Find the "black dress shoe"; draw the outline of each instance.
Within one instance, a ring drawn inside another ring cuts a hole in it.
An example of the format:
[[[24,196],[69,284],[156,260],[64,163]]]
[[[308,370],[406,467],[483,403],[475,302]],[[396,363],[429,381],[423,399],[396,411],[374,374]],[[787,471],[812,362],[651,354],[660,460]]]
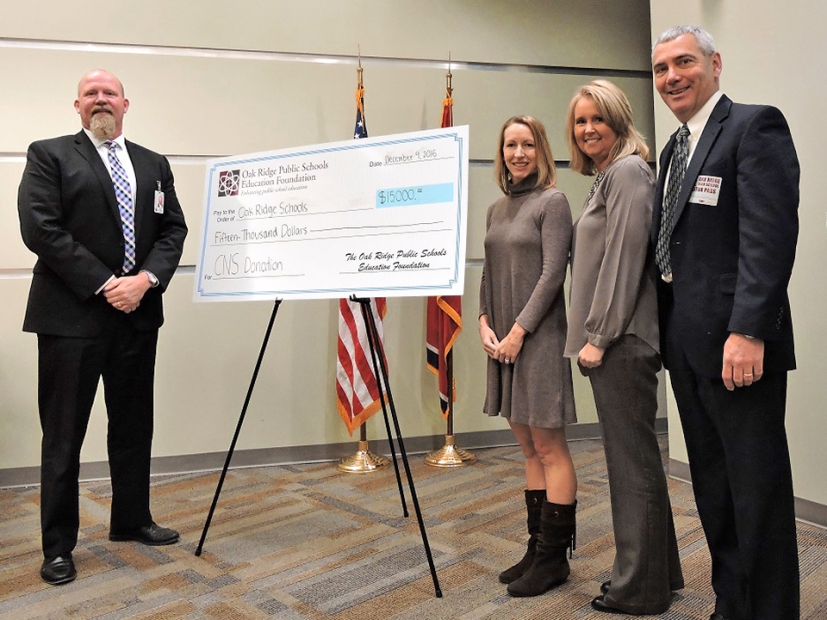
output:
[[[175,543],[179,540],[179,533],[172,529],[162,527],[153,522],[149,525],[140,527],[133,531],[120,533],[110,532],[109,537],[109,541],[135,541],[150,546],[156,546],[167,545]]]
[[[45,582],[51,585],[59,585],[71,582],[78,576],[70,553],[67,554],[60,555],[53,558],[44,560],[40,570],[40,575]]]
[[[627,612],[611,606],[606,603],[604,599],[604,595],[600,595],[591,600],[591,607],[597,611],[608,613],[617,614],[622,614],[626,615]]]
[[[600,590],[603,595],[607,594],[610,588],[611,584],[611,580],[607,580],[600,585]],[[683,589],[684,585],[680,585],[680,587],[674,587],[670,586],[671,591],[674,592]],[[713,620],[727,620],[719,615],[718,619],[713,616]]]

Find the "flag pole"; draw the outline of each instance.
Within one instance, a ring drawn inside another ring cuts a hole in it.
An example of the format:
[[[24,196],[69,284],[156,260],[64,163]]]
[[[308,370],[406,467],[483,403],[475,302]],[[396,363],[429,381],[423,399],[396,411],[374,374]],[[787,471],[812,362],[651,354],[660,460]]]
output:
[[[360,426],[360,437],[356,453],[339,461],[337,465],[337,470],[347,473],[369,473],[385,467],[389,465],[389,461],[386,457],[373,453],[369,448],[365,421]],[[361,65],[361,58],[360,47],[357,45],[357,56],[358,60],[357,73],[357,99],[359,99],[359,92],[363,87],[363,69]],[[357,100],[357,106],[361,107],[362,102]],[[364,113],[362,118],[364,123]]]
[[[425,462],[428,466],[447,468],[467,466],[472,464],[476,461],[476,457],[473,453],[456,446],[453,431],[453,372],[452,364],[453,354],[449,353],[447,357],[448,363],[447,369],[448,375],[448,405],[447,428],[444,447],[429,453],[425,456]]]
[[[447,427],[445,439],[445,444],[442,448],[427,454],[424,460],[427,465],[446,468],[466,466],[476,462],[476,455],[456,446],[453,429],[454,397],[453,354],[452,350],[446,354],[445,360],[447,379],[447,412],[446,421]],[[451,57],[449,51],[449,56],[446,77],[446,105],[452,105],[452,88]],[[443,122],[445,119],[445,112],[443,106]]]

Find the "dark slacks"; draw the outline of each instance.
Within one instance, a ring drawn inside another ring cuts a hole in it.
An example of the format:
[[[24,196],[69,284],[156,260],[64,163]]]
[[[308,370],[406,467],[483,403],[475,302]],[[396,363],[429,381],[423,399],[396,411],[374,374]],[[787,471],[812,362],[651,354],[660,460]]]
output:
[[[732,620],[795,620],[800,617],[799,574],[791,468],[784,422],[787,379],[786,373],[769,373],[751,386],[728,391],[720,378],[712,379],[695,374],[688,363],[678,340],[668,332],[670,357],[670,376],[683,427],[696,502],[712,559],[712,585],[717,597],[716,612]]]
[[[111,531],[124,532],[149,524],[152,520],[149,508],[149,478],[153,421],[153,389],[157,331],[135,331],[123,315],[114,316],[101,335],[95,338],[78,338],[38,335],[39,361],[39,407],[42,432],[41,473],[41,521],[43,553],[46,559],[72,551],[77,543],[79,523],[79,487],[78,482],[80,454],[98,384],[102,377],[108,420],[107,446],[112,484]]]
[[[610,589],[605,599],[609,605],[636,614],[659,614],[669,607],[672,591],[684,586],[666,480],[655,430],[657,407],[657,373],[661,365],[657,352],[635,335],[624,335],[606,350],[601,366],[588,371],[603,432],[611,499],[612,517],[616,548]]]

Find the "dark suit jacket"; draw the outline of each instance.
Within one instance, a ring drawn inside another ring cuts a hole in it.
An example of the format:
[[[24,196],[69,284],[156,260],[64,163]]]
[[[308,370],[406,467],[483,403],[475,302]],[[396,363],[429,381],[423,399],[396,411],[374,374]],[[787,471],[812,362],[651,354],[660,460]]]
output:
[[[24,324],[24,331],[60,336],[94,337],[118,314],[97,291],[111,275],[134,275],[144,268],[157,276],[160,286],[147,291],[138,308],[127,316],[135,328],[141,330],[157,329],[163,322],[161,294],[171,279],[179,262],[187,230],[181,208],[175,193],[173,176],[166,158],[134,143],[125,142],[137,179],[135,207],[136,265],[131,274],[120,274],[124,253],[124,242],[116,197],[110,175],[89,138],[82,131],[75,135],[34,142],[29,148],[27,162],[18,192],[18,207],[23,241],[37,256]],[[159,180],[165,195],[163,213],[154,213],[154,194]]]
[[[695,373],[712,378],[721,377],[724,344],[731,331],[754,336],[765,341],[764,371],[768,372],[792,370],[795,366],[793,335],[787,288],[794,260],[798,229],[799,165],[789,128],[781,112],[774,107],[736,104],[724,95],[714,108],[688,166],[680,194],[670,244],[673,284],[659,283],[662,349],[665,366],[670,367],[670,354],[664,338],[668,326],[679,339]],[[675,143],[674,134],[661,154],[653,214],[652,240],[655,244],[660,225],[665,176]],[[700,174],[722,178],[717,207],[688,202]]]

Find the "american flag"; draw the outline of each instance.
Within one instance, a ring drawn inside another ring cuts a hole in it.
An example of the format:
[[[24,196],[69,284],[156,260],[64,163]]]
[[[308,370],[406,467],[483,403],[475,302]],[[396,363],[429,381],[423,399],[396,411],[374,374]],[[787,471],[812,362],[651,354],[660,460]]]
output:
[[[352,302],[347,299],[340,299],[337,366],[337,408],[350,434],[381,408],[381,404],[378,381],[374,373],[367,334],[359,303]],[[356,120],[354,132],[354,139],[367,138],[367,133],[364,110],[364,89],[362,81],[362,70],[360,65],[358,72],[359,77],[356,93]],[[380,339],[383,343],[383,321],[386,311],[386,298],[371,299],[370,308],[373,313]]]
[[[354,139],[359,139],[368,137],[367,129],[365,120],[364,109],[364,89],[362,81],[360,76],[358,83],[356,93],[356,120],[354,134]]]
[[[452,404],[449,400],[449,366],[452,362],[450,355],[455,341],[462,329],[461,296],[437,296],[428,298],[426,325],[426,356],[428,368],[438,376],[440,404],[443,417],[447,418],[451,411]],[[444,100],[441,127],[453,127],[452,106],[453,108],[452,89],[450,83],[450,68],[447,77],[446,96]],[[452,401],[456,401],[456,389],[452,375],[451,380]]]

